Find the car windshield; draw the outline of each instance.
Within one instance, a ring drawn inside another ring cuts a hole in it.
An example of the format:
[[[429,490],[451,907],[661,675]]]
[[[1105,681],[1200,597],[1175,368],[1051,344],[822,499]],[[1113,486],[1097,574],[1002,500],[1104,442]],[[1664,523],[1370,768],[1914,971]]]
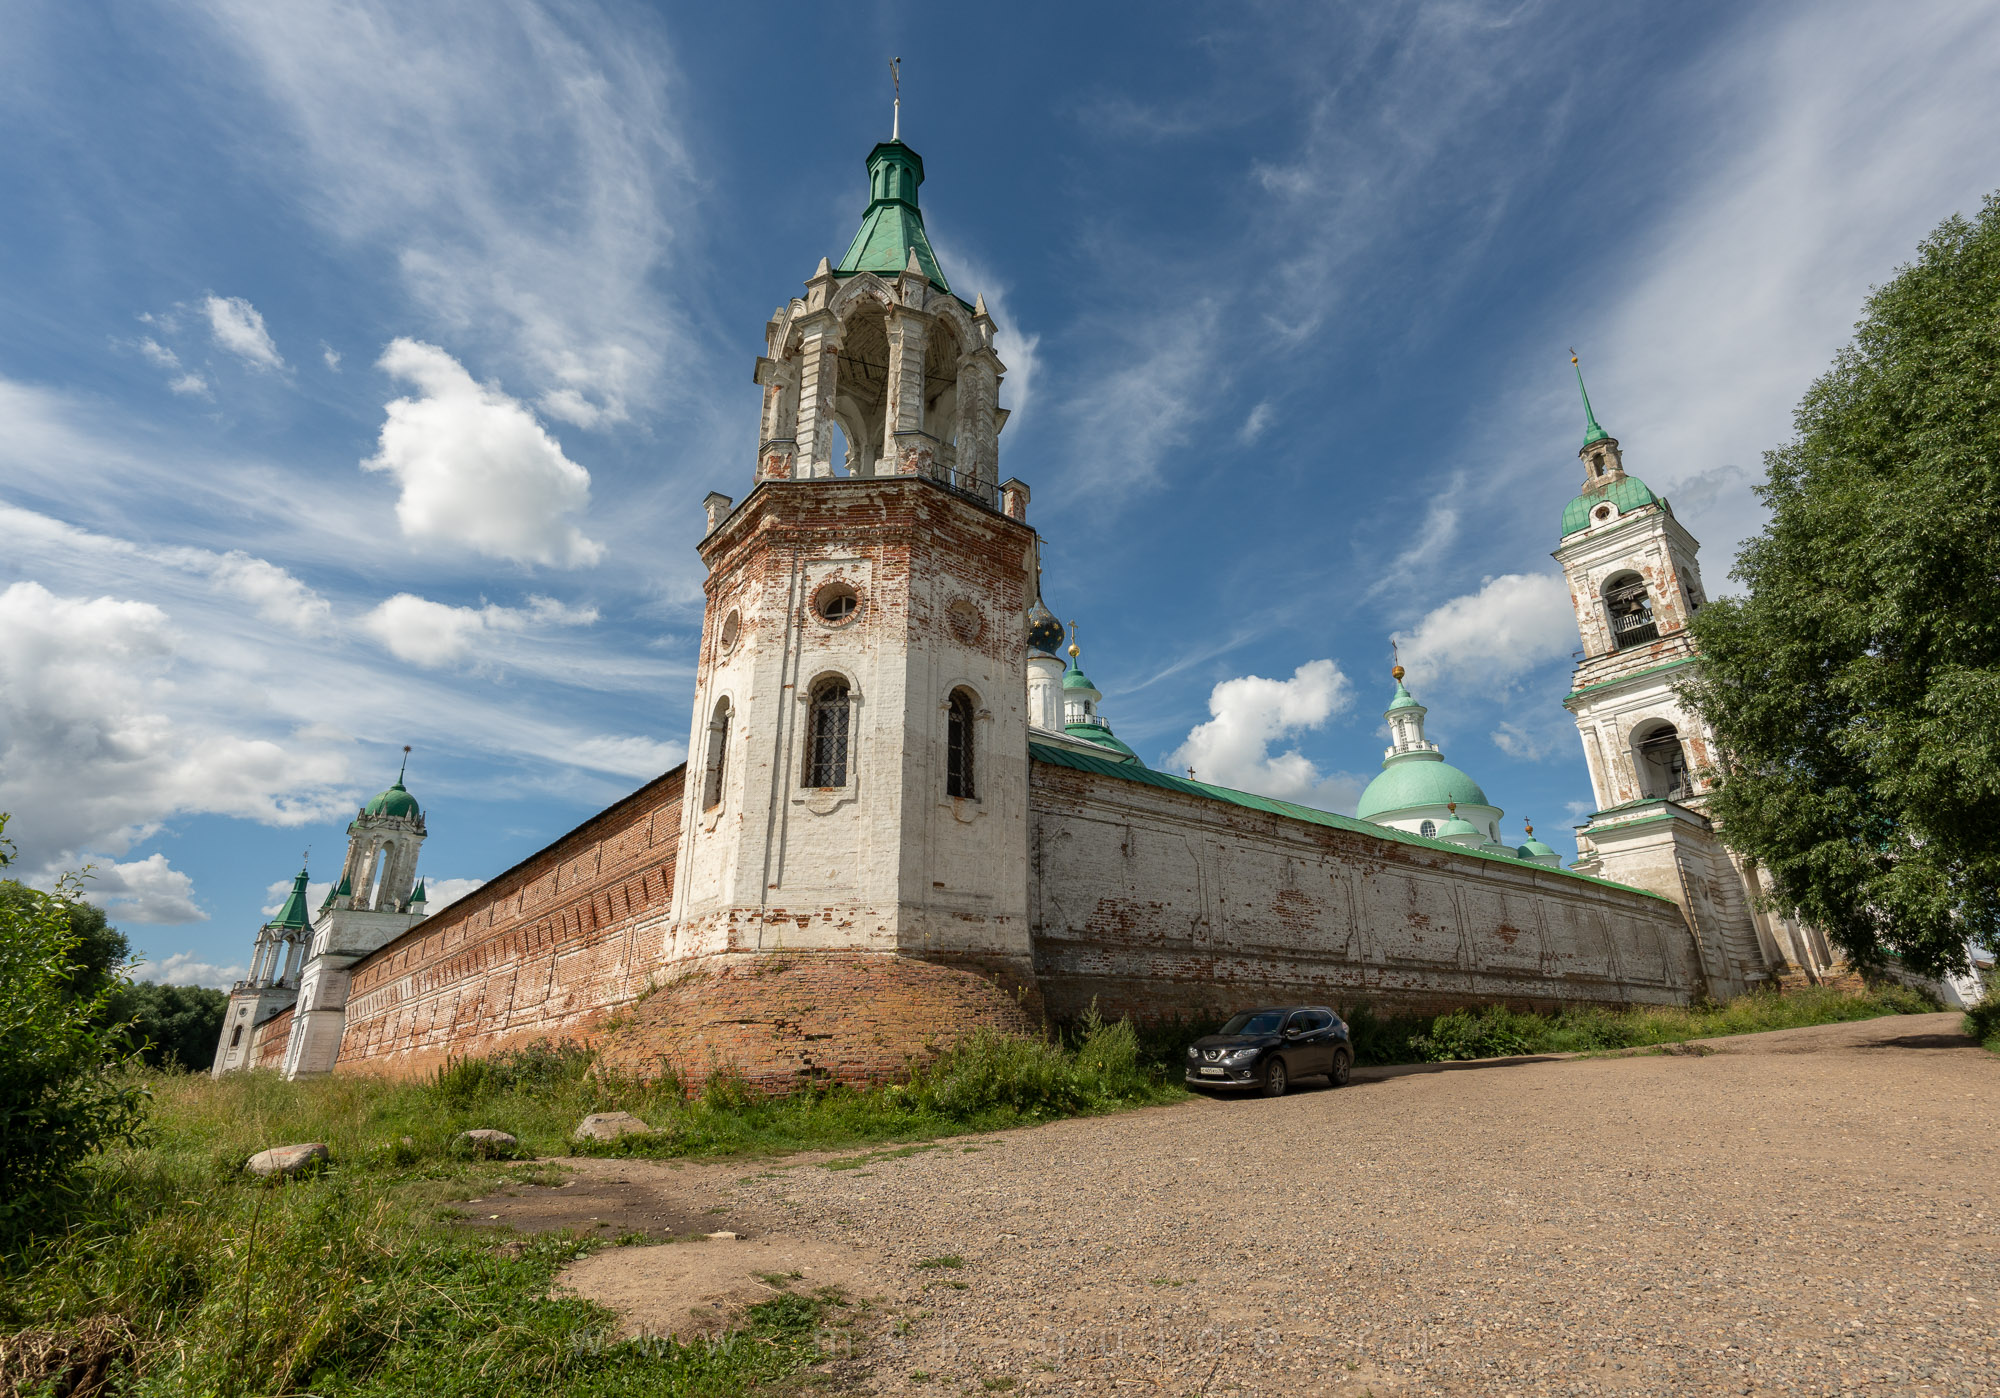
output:
[[[1220,1032],[1224,1034],[1270,1034],[1277,1033],[1286,1016],[1282,1009],[1241,1013],[1231,1018]]]

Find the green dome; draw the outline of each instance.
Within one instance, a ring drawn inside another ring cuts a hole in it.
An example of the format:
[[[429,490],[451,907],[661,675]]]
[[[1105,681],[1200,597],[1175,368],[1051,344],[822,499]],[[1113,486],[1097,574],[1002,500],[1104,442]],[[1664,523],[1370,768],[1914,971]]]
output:
[[[390,788],[374,797],[363,810],[363,814],[416,820],[420,815],[419,805],[399,780]]]
[[[1590,523],[1590,510],[1607,499],[1617,507],[1621,515],[1644,506],[1658,503],[1658,499],[1645,483],[1634,476],[1627,476],[1599,490],[1585,492],[1571,500],[1565,508],[1562,523],[1562,534],[1565,538],[1588,527]]]
[[[1062,687],[1066,690],[1090,690],[1095,692],[1096,688],[1082,671],[1072,663],[1072,666],[1065,671]]]
[[[1481,839],[1481,832],[1462,817],[1454,816],[1439,829],[1436,839],[1447,840],[1462,836],[1471,836]]]
[[[1070,736],[1084,740],[1116,752],[1137,762],[1137,754],[1114,735],[1109,727],[1095,724],[1080,723],[1066,725],[1065,730]]]
[[[1454,801],[1463,806],[1491,807],[1482,789],[1465,773],[1443,760],[1419,760],[1397,761],[1388,766],[1371,782],[1362,795],[1356,813],[1359,819],[1368,820],[1380,815],[1416,808],[1446,805]]]
[[[1391,711],[1414,707],[1421,707],[1403,684],[1399,673],[1396,678],[1396,688],[1388,709]]]
[[[1516,856],[1524,860],[1533,861],[1533,860],[1557,857],[1555,850],[1531,836],[1526,842],[1515,851]]]

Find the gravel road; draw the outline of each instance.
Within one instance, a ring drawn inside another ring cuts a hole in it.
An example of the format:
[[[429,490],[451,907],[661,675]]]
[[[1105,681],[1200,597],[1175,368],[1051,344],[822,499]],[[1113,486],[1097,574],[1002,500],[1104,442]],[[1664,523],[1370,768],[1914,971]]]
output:
[[[794,1239],[841,1246],[878,1286],[857,1360],[831,1368],[835,1386],[877,1392],[1433,1395],[1844,1393],[1986,1395],[2000,1393],[2000,1197],[2000,1060],[1959,1035],[1957,1015],[1930,1015],[1718,1040],[1711,1055],[1526,1061],[1438,1070],[1374,1070],[1340,1091],[1305,1083],[1281,1100],[1209,1100],[958,1141],[841,1170],[801,1159],[751,1174],[592,1161],[700,1207],[690,1188],[724,1199],[744,1250]],[[653,1249],[619,1249],[629,1270]]]

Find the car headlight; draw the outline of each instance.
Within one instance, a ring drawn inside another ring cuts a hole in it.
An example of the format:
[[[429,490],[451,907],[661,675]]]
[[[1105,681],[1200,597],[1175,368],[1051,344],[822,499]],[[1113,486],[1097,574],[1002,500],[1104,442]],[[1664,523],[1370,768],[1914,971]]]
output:
[[[1252,1062],[1260,1052],[1259,1048],[1252,1047],[1235,1050],[1226,1055],[1224,1061],[1231,1064],[1240,1066]]]

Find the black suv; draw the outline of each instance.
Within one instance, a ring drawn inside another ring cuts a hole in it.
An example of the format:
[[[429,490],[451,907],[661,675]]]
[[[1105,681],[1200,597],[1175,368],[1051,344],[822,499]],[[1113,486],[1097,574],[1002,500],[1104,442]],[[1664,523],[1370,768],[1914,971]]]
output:
[[[1233,1016],[1218,1033],[1199,1038],[1187,1051],[1186,1082],[1191,1087],[1219,1089],[1257,1089],[1266,1097],[1280,1097],[1295,1078],[1324,1075],[1334,1088],[1348,1083],[1354,1056],[1348,1026],[1330,1008],[1289,1006],[1252,1009]]]

